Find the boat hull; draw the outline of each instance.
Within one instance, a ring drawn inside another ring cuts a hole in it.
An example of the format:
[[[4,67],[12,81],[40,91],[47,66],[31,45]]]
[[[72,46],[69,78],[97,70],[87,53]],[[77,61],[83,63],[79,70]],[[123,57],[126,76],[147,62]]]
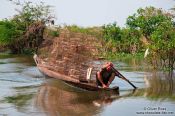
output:
[[[61,80],[76,87],[78,87],[86,90],[93,91],[114,91],[118,93],[119,92],[119,88],[120,87],[116,86],[112,88],[104,88],[98,87],[95,83],[87,82],[82,82],[77,79],[75,79],[69,76],[62,74],[59,73],[51,70],[48,69],[50,68],[47,68],[43,63],[43,65],[38,62],[36,57],[34,57],[34,59],[39,70],[42,74],[49,77],[59,79],[57,80]]]

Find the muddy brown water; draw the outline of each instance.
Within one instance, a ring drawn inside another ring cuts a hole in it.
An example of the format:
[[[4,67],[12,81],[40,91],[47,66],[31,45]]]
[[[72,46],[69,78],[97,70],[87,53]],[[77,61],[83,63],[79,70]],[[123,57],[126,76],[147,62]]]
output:
[[[114,81],[110,87],[117,85],[120,87],[120,92],[119,94],[108,92],[92,92],[79,89],[68,85],[63,82],[57,80],[52,78],[45,77],[40,73],[35,65],[33,60],[31,56],[23,56],[7,55],[1,54],[0,57],[0,116],[67,116],[132,116],[175,116],[175,76],[171,77],[167,74],[165,74],[159,71],[155,71],[148,69],[148,66],[142,61],[134,59],[123,60],[114,62],[119,71],[126,77],[135,85],[139,88],[134,91],[132,87],[126,82],[116,77]]]

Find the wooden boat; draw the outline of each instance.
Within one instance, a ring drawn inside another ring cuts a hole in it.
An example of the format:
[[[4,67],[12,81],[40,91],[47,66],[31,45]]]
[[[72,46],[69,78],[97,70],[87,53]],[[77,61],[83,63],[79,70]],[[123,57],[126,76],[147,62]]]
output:
[[[85,81],[81,81],[78,79],[73,78],[69,76],[61,74],[57,72],[50,70],[50,67],[43,63],[42,63],[41,59],[38,58],[37,55],[33,55],[35,56],[33,57],[38,68],[40,72],[46,76],[55,78],[63,81],[76,87],[78,87],[86,90],[93,91],[113,91],[118,93],[119,92],[119,88],[120,87],[116,86],[112,88],[104,88],[106,89],[97,86],[96,83],[92,82]]]

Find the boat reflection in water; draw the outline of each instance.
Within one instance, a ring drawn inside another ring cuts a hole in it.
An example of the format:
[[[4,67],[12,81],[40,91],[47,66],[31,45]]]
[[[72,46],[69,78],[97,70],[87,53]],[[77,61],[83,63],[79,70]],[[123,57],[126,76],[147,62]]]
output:
[[[52,116],[70,116],[68,115],[74,116],[81,115],[85,116],[98,115],[103,114],[103,113],[109,105],[113,107],[119,106],[124,102],[117,102],[117,105],[115,101],[119,101],[125,99],[126,101],[131,98],[132,100],[137,99],[144,103],[144,105],[149,106],[150,102],[147,101],[158,101],[163,103],[164,99],[166,102],[167,100],[172,102],[173,104],[175,101],[174,97],[175,98],[174,94],[175,86],[174,87],[175,82],[173,78],[163,77],[161,79],[160,75],[154,75],[153,73],[153,75],[149,77],[145,77],[145,83],[150,85],[146,88],[141,88],[134,91],[130,90],[120,90],[120,95],[112,92],[98,92],[86,91],[82,90],[69,86],[62,82],[54,79],[47,79],[43,85],[40,88],[36,96],[36,107],[47,115]],[[135,110],[138,110],[138,105],[136,101],[136,104],[132,104],[128,103],[127,105],[136,107]],[[172,109],[171,104],[170,106],[165,106],[170,109]]]
[[[112,103],[115,100],[119,98],[120,98],[118,94],[113,92],[98,92],[86,91],[82,90],[69,86],[64,83],[60,81],[54,80],[49,79],[45,84],[43,84],[39,90],[39,91],[36,98],[36,106],[41,110],[47,114],[45,115],[54,116],[59,115],[63,116],[67,116],[72,115],[70,116],[79,115],[87,116],[99,114],[103,108],[105,106]]]

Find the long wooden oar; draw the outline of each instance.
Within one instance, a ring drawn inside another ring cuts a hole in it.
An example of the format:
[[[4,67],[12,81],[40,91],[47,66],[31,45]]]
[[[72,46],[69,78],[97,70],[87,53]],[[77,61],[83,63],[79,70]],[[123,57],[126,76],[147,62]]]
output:
[[[126,78],[119,72],[113,67],[112,68],[115,72],[117,76],[118,76],[129,83],[133,88],[134,86],[134,89],[138,88],[133,84]]]

